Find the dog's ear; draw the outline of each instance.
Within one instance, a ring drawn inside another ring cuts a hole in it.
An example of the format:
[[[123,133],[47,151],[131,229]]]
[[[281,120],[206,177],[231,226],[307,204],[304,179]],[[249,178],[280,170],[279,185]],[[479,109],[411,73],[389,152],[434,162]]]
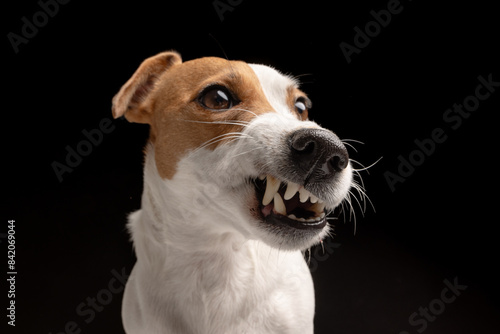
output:
[[[143,104],[147,99],[148,95],[152,92],[159,77],[169,68],[182,62],[181,56],[176,51],[168,51],[156,55],[145,60],[142,63],[130,79],[123,85],[118,93],[114,97],[112,101],[112,112],[114,119],[123,116],[130,122],[143,123],[150,123],[150,111],[143,108]]]

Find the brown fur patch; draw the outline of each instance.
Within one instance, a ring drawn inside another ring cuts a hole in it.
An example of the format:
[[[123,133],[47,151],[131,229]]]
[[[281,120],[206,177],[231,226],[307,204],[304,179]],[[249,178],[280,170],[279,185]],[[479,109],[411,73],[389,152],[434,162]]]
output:
[[[240,133],[244,125],[234,124],[220,124],[225,122],[229,123],[248,122],[256,115],[269,112],[275,112],[265,96],[258,78],[252,68],[244,62],[211,57],[182,62],[180,55],[175,52],[164,52],[145,60],[131,78],[113,99],[113,114],[115,118],[124,115],[129,121],[149,124],[151,128],[150,133],[150,141],[154,144],[156,164],[161,178],[171,179],[176,173],[177,165],[181,158],[191,151],[201,147],[212,149],[223,143],[231,140],[232,133]],[[210,110],[202,106],[198,99],[201,92],[210,85],[219,85],[225,87],[240,103],[227,110]],[[295,103],[297,98],[306,95],[293,85],[289,89],[287,102],[291,111],[300,119],[307,120],[307,111],[301,114],[296,111]]]
[[[257,114],[273,111],[264,94],[257,77],[251,68],[244,62],[233,61],[217,58],[201,58],[174,66],[161,77],[157,87],[153,93],[149,103],[145,108],[152,111],[151,128],[151,140],[154,144],[157,167],[161,177],[170,179],[174,176],[179,160],[187,153],[208,143],[213,140],[213,144],[207,145],[210,150],[231,139],[222,137],[226,134],[242,131],[243,126],[230,124],[220,124],[220,122],[249,122]],[[241,103],[226,111],[215,111],[204,108],[198,101],[198,97],[205,87],[215,84],[224,86],[236,96]]]
[[[128,81],[123,85],[118,93],[114,97],[112,103],[112,111],[114,119],[123,116],[131,122],[144,123],[149,123],[149,114],[140,108],[142,103],[145,101],[150,93],[154,88],[159,76],[171,67],[182,62],[181,56],[176,51],[168,51],[156,55],[143,61],[139,67]]]

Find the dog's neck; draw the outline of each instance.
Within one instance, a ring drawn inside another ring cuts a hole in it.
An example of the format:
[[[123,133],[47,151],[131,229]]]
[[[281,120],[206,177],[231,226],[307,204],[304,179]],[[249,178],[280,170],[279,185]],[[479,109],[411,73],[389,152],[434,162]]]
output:
[[[171,183],[160,178],[155,168],[153,149],[149,146],[146,155],[142,209],[136,213],[139,217],[131,217],[135,223],[130,225],[138,258],[135,278],[148,284],[138,285],[147,296],[148,286],[162,286],[169,285],[168,289],[156,290],[157,294],[150,301],[150,307],[160,314],[168,313],[169,305],[176,304],[189,316],[197,316],[190,322],[200,324],[199,314],[207,316],[206,321],[214,321],[212,314],[223,314],[227,319],[220,319],[220,325],[211,324],[215,328],[225,323],[234,323],[238,317],[247,317],[254,312],[274,312],[275,307],[274,302],[266,301],[277,291],[285,290],[292,294],[312,293],[312,284],[308,277],[306,286],[298,287],[288,282],[292,277],[292,282],[305,280],[310,274],[300,251],[281,251],[256,240],[248,240],[243,233],[234,230],[232,222],[224,220],[224,214],[216,215],[210,206],[213,202],[203,203],[203,194],[196,201],[183,203],[190,194],[183,194],[169,187]],[[194,203],[200,206],[187,217],[181,210],[187,205],[192,209]],[[309,308],[305,315],[313,309],[313,299],[308,299],[303,308]],[[212,302],[220,302],[224,310],[210,307]],[[174,178],[174,185],[184,182]],[[192,184],[195,180],[191,179],[185,181]],[[199,332],[205,331],[200,327]],[[207,205],[205,211],[203,205]]]
[[[159,176],[155,163],[153,144],[148,144],[146,151],[144,174],[144,188],[142,196],[141,224],[131,226],[135,247],[140,247],[141,251],[136,252],[141,258],[138,262],[144,261],[151,264],[151,270],[161,270],[170,260],[177,264],[180,259],[206,255],[226,257],[237,256],[246,247],[253,245],[256,241],[248,240],[244,230],[238,230],[240,224],[234,224],[235,220],[244,218],[236,215],[229,218],[230,214],[224,211],[224,203],[216,204],[218,190],[214,184],[199,185],[203,180],[196,179],[200,176],[192,173],[188,176],[183,174],[170,180],[164,180]],[[265,248],[271,252],[275,250],[259,242],[259,248]],[[248,260],[248,254],[242,254],[241,261]],[[161,263],[150,263],[155,259]]]

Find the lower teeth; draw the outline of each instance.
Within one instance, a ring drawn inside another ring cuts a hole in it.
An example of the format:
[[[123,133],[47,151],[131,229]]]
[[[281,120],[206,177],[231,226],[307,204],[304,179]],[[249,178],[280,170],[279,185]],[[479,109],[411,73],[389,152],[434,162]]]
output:
[[[318,217],[310,218],[306,219],[301,217],[299,218],[298,218],[293,214],[288,215],[287,217],[289,218],[297,221],[310,223],[319,222],[325,217],[325,213],[320,213],[322,214]]]

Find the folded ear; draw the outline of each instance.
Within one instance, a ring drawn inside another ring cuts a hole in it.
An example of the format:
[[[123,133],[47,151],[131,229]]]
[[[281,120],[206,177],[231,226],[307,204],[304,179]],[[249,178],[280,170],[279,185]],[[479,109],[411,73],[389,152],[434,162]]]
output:
[[[116,118],[123,116],[130,122],[143,123],[150,123],[150,111],[144,108],[144,103],[150,94],[154,89],[157,81],[164,72],[169,68],[182,62],[181,56],[176,51],[169,51],[158,54],[143,61],[131,78],[123,85],[118,93],[114,97],[112,101],[112,109],[113,117]]]

